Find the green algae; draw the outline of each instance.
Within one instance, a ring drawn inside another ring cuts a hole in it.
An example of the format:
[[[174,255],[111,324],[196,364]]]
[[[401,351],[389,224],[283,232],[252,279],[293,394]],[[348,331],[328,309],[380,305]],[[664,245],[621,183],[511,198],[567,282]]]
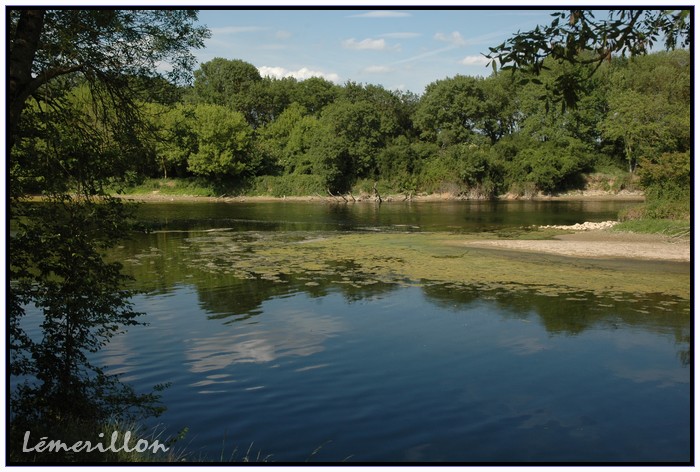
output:
[[[670,265],[636,261],[608,261],[468,247],[464,243],[469,240],[484,239],[487,235],[462,235],[447,233],[372,233],[332,234],[317,235],[260,233],[199,234],[186,240],[188,257],[186,263],[191,268],[215,274],[227,274],[243,279],[261,279],[284,284],[289,276],[304,277],[310,287],[315,283],[329,282],[357,286],[379,283],[409,285],[452,284],[488,289],[534,290],[542,294],[554,294],[587,292],[612,294],[662,294],[690,299],[690,265],[674,264],[674,270],[664,270]],[[536,239],[543,235],[532,234]]]

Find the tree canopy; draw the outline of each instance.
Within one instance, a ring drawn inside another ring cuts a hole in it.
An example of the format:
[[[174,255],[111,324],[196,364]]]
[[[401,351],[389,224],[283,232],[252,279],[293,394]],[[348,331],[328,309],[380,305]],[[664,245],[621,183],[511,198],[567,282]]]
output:
[[[146,78],[162,77],[172,82],[183,84],[188,82],[196,61],[190,49],[201,47],[208,34],[206,29],[196,24],[197,12],[192,10],[69,9],[43,10],[25,10],[11,9],[10,14],[9,74],[10,143],[14,143],[18,130],[20,116],[28,97],[40,92],[43,99],[61,94],[60,87],[64,87],[81,75],[95,91],[103,92],[114,98],[128,102],[131,98],[124,88],[133,77]],[[168,70],[163,70],[163,64],[168,64]],[[58,80],[69,76],[71,80]]]
[[[493,68],[520,70],[537,75],[546,67],[545,59],[549,58],[561,63],[578,64],[594,64],[598,67],[618,54],[634,56],[645,54],[660,42],[667,49],[689,46],[692,38],[690,10],[664,10],[622,9],[609,11],[606,16],[602,10],[586,10],[572,9],[551,14],[553,18],[549,25],[538,26],[533,30],[517,33],[500,45],[490,48],[487,55]],[[566,106],[576,106],[581,93],[582,80],[572,73],[564,71],[556,78],[555,92]]]
[[[8,124],[10,216],[17,226],[11,237],[9,256],[10,289],[8,296],[10,336],[10,371],[13,375],[11,404],[11,441],[25,430],[37,428],[44,436],[61,437],[61,429],[125,418],[135,409],[146,414],[161,412],[155,393],[139,394],[93,363],[90,356],[126,327],[136,324],[141,314],[133,311],[120,263],[106,261],[103,253],[131,231],[129,206],[107,194],[106,185],[112,179],[123,179],[140,167],[152,123],[145,118],[143,103],[173,103],[172,89],[189,82],[194,62],[191,48],[201,47],[209,32],[197,24],[196,10],[81,9],[8,9],[9,16]],[[23,323],[29,310],[40,311],[39,336],[29,337]],[[31,193],[44,196],[41,206],[29,201]]]

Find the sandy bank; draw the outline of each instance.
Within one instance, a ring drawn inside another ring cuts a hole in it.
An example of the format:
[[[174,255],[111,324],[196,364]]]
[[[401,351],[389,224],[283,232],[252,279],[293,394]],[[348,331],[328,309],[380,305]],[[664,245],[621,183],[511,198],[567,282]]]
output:
[[[690,262],[690,239],[679,239],[671,238],[661,235],[652,235],[600,230],[594,230],[557,236],[550,240],[496,240],[468,241],[464,242],[465,246],[544,253],[565,256],[587,258],[622,258],[667,261]]]

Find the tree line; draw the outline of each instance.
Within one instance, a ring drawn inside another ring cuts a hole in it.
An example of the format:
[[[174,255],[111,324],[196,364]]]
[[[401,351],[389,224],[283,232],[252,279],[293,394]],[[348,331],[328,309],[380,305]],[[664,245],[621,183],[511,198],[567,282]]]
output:
[[[599,66],[563,64],[547,60],[537,76],[522,72],[498,71],[487,77],[455,76],[429,83],[422,95],[351,82],[338,85],[321,78],[303,79],[262,77],[255,66],[244,61],[217,58],[203,64],[194,73],[193,85],[177,87],[162,80],[151,84],[151,89],[159,89],[159,98],[139,97],[139,111],[145,124],[135,136],[104,135],[99,138],[100,154],[130,154],[119,173],[134,182],[144,178],[196,177],[224,189],[256,190],[277,196],[350,191],[359,184],[379,181],[392,192],[449,192],[485,199],[509,192],[519,195],[556,192],[581,186],[582,174],[599,169],[623,169],[634,175],[640,166],[644,182],[660,177],[658,167],[689,166],[690,138],[690,57],[687,50],[681,49],[627,59],[615,58]],[[90,111],[93,101],[89,87],[77,81],[70,92],[70,106],[95,122],[114,120],[119,110],[103,110],[100,117]],[[562,73],[578,76],[580,93],[574,108],[557,102],[557,82]],[[91,152],[79,128],[72,124],[58,132],[66,153]],[[23,141],[23,149],[33,154],[46,145],[40,136]],[[33,105],[36,113],[42,108],[41,100]],[[45,169],[37,169],[37,175],[46,176]]]

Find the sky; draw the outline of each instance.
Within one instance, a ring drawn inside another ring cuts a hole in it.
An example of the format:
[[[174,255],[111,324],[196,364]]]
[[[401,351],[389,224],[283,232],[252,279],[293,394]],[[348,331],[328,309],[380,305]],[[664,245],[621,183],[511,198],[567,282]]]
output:
[[[488,48],[497,46],[519,30],[525,31],[550,22],[552,10],[524,10],[500,8],[487,10],[467,9],[443,9],[427,10],[414,8],[382,9],[321,9],[232,9],[200,10],[199,21],[211,30],[212,35],[195,54],[200,63],[219,57],[246,61],[257,67],[262,75],[278,78],[292,76],[300,80],[313,76],[321,77],[339,84],[350,81],[362,84],[380,85],[389,90],[401,90],[422,94],[426,86],[434,81],[458,75],[489,76],[492,70],[481,53],[488,53]]]

